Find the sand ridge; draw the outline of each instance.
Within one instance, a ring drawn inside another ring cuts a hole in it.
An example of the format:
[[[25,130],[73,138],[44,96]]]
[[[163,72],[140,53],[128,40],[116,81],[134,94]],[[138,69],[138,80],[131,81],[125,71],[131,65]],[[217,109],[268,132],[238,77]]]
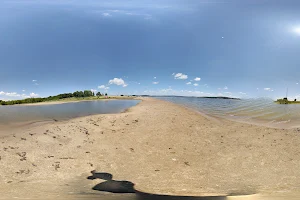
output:
[[[210,194],[239,194],[266,193],[274,191],[299,191],[300,179],[300,161],[299,136],[300,132],[296,129],[292,130],[275,129],[222,120],[218,123],[184,107],[172,103],[150,98],[142,98],[142,102],[131,108],[127,112],[118,114],[104,114],[78,118],[61,122],[52,122],[48,124],[15,130],[8,136],[0,138],[0,190],[3,198],[22,197],[36,198],[49,196],[53,197],[78,194],[97,194],[90,189],[100,181],[86,179],[92,170],[111,173],[116,180],[126,180],[135,183],[135,189],[148,193],[161,194],[196,196]]]

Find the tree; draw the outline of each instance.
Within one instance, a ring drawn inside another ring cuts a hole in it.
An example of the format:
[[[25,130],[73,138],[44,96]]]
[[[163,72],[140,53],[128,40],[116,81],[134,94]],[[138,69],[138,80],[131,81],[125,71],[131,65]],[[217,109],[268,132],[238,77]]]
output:
[[[96,95],[98,98],[102,95],[101,94],[100,92],[97,92]]]
[[[84,90],[83,94],[84,92],[84,97],[88,97],[93,96],[93,94],[91,90]]]
[[[105,93],[105,96],[107,96],[107,93]]]

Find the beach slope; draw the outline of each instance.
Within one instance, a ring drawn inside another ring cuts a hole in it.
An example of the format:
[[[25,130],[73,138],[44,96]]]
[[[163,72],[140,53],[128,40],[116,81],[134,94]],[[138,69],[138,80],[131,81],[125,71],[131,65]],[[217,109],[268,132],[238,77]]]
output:
[[[300,183],[300,143],[299,130],[288,130],[268,128],[217,119],[208,118],[194,111],[172,103],[150,98],[143,98],[142,102],[123,113],[96,115],[40,125],[24,127],[6,131],[10,133],[0,138],[0,189],[2,198],[25,197],[33,198],[60,197],[66,198],[71,195],[82,194],[94,194],[99,192],[91,189],[102,180],[87,180],[91,170],[102,172],[111,173],[114,180],[125,180],[133,182],[136,190],[148,193],[173,195],[194,196],[216,194],[239,194],[266,193],[274,191],[298,191]]]

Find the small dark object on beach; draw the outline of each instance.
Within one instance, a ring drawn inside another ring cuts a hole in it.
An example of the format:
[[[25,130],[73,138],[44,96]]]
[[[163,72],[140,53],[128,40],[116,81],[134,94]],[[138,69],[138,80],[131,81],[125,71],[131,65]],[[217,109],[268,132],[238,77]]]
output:
[[[91,170],[92,176],[87,177],[87,179],[93,180],[96,179],[111,180],[112,180],[113,175],[109,173],[105,173],[97,172],[94,170],[92,172]]]

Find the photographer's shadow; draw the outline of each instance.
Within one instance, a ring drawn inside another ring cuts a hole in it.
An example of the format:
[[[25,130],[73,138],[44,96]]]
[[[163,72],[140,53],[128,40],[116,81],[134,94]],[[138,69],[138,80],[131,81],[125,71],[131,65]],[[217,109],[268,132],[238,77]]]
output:
[[[121,180],[123,181],[113,180],[113,175],[109,173],[104,173],[93,171],[92,172],[92,176],[86,177],[91,180],[98,179],[106,180],[96,185],[92,188],[94,190],[107,192],[116,193],[135,193],[137,197],[136,199],[139,200],[225,200],[227,196],[216,196],[194,197],[182,196],[162,195],[158,195],[141,192],[134,189],[134,183],[127,181]]]

